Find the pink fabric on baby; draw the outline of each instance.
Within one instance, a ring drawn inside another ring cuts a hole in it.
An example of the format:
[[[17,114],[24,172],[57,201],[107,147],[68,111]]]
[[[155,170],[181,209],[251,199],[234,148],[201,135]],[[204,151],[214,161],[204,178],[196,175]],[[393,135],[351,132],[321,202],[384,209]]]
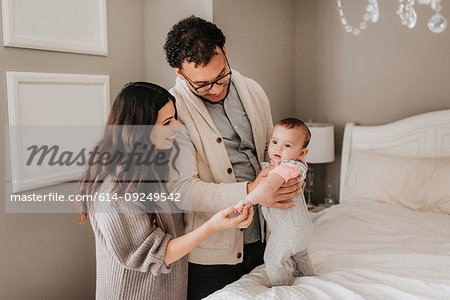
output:
[[[269,174],[271,173],[275,173],[281,176],[285,181],[286,182],[290,179],[298,177],[301,173],[301,170],[288,162],[283,162],[270,171]]]

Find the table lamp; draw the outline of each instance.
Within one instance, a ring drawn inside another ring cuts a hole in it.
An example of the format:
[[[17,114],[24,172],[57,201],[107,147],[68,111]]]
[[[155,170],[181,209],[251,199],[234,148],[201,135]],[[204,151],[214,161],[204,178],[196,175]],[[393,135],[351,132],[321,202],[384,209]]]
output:
[[[333,162],[335,158],[334,135],[334,127],[332,124],[322,123],[317,123],[311,122],[306,124],[311,132],[311,137],[310,142],[308,146],[308,153],[305,158],[306,162],[307,162],[309,167],[306,180],[307,181],[305,190],[307,194],[307,203],[309,207],[311,204],[311,195],[313,191],[314,185],[314,169],[313,164],[317,164],[328,163]]]

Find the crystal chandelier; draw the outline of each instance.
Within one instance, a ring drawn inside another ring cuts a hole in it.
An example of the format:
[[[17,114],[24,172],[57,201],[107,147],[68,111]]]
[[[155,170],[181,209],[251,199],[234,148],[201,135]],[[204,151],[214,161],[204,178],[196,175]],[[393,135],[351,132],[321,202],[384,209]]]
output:
[[[346,32],[351,33],[358,36],[362,30],[366,29],[369,22],[376,23],[379,18],[379,9],[377,0],[367,0],[366,10],[359,24],[357,25],[353,25],[348,22],[343,10],[341,0],[337,0],[337,9],[339,13],[340,22],[342,23]],[[444,16],[439,13],[442,9],[441,0],[418,0],[418,3],[424,5],[429,5],[436,13],[429,19],[428,24],[429,30],[435,33],[443,32],[447,26],[447,22]],[[401,24],[406,26],[411,29],[414,28],[417,22],[417,14],[414,8],[415,0],[398,0],[399,4],[396,14],[400,16]]]

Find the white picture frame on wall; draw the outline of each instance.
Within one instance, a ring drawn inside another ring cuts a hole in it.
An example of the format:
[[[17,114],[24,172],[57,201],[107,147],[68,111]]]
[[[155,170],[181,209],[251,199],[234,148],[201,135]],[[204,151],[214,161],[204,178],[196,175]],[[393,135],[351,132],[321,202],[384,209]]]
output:
[[[109,75],[103,75],[14,72],[6,72],[9,126],[9,144],[12,192],[16,193],[73,180],[78,180],[86,165],[71,165],[70,167],[50,166],[43,165],[38,167],[34,165],[30,167],[26,165],[29,155],[28,145],[45,145],[52,146],[56,141],[62,147],[61,151],[73,148],[85,147],[89,150],[100,138],[108,117],[110,106]],[[88,132],[85,136],[83,132]]]
[[[107,17],[106,0],[2,0],[3,38],[3,45],[9,47],[15,47],[98,55],[108,56],[107,35]]]

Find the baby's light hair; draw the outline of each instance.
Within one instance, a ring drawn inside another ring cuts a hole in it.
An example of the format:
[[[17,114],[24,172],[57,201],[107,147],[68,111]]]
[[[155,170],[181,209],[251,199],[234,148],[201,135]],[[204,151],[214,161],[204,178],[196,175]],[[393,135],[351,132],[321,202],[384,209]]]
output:
[[[279,121],[275,124],[275,127],[280,126],[284,127],[288,129],[298,129],[303,130],[305,137],[304,146],[303,144],[302,148],[306,148],[308,145],[310,141],[311,135],[311,133],[307,125],[302,121],[298,119],[294,118],[286,118]]]

